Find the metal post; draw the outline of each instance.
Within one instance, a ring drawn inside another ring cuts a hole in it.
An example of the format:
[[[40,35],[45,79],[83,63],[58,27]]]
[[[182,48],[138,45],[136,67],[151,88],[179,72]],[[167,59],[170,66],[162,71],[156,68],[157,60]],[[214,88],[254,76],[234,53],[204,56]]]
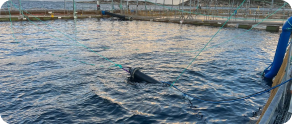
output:
[[[138,0],[135,1],[137,1],[136,10],[136,15],[138,15],[138,3],[139,5]]]
[[[129,0],[127,0],[127,11],[129,11]]]
[[[10,12],[12,9],[12,0],[10,6]]]
[[[184,19],[184,0],[182,0],[182,14],[181,17],[183,21]]]
[[[97,6],[97,10],[100,10],[100,1],[98,0],[96,0]]]
[[[163,13],[165,13],[165,6],[164,8],[165,4],[165,0],[163,0]]]
[[[229,1],[229,18],[231,16],[230,13],[231,3],[230,5],[230,0]]]
[[[158,0],[155,0],[155,1],[154,13],[156,14],[156,13],[155,10],[156,12],[157,1]]]
[[[123,4],[122,6],[123,0],[120,0],[120,13],[123,14]]]
[[[182,10],[184,10],[184,0],[182,0]]]
[[[198,9],[196,6],[196,1],[197,0],[194,0],[194,8],[196,7],[196,10]],[[193,13],[195,17],[196,20],[196,15],[195,8],[194,10],[193,8]],[[198,3],[197,2],[197,4],[198,4]]]
[[[271,5],[272,3],[271,10],[272,12],[273,10],[272,11],[273,8],[274,0],[272,0],[272,1]]]
[[[65,16],[66,4],[66,0],[64,0],[64,14]]]
[[[192,5],[191,7],[192,1],[193,0],[189,0],[189,8],[190,6],[189,12],[191,12],[191,9]]]
[[[233,0],[232,7],[232,12],[230,13],[234,13],[234,0]],[[232,19],[232,18],[231,17],[231,19]]]
[[[189,0],[189,12],[187,18],[188,19],[193,19],[192,16],[192,11],[191,13],[192,9],[191,11],[192,5],[191,7],[192,3],[192,0]]]
[[[76,18],[76,14],[75,16],[76,13],[75,2],[75,0],[73,0],[73,18]]]
[[[173,10],[173,0],[172,1],[172,5],[171,10]]]
[[[19,0],[19,15],[21,16],[22,15],[21,10],[21,1]]]
[[[179,9],[180,11],[181,0],[179,2]]]
[[[145,12],[147,10],[146,5],[146,0],[145,1],[144,3],[145,7]]]
[[[111,2],[112,8],[112,12],[114,9],[114,7],[113,0]]]

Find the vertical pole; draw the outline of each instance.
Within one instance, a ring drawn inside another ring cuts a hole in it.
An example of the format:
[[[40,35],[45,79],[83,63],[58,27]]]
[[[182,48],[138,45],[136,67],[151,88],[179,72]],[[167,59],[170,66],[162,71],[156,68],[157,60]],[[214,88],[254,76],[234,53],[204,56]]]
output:
[[[196,5],[196,0],[194,0],[194,8],[196,7],[196,10],[198,9],[196,6]],[[195,14],[195,20],[196,18],[196,14],[195,9],[193,9],[193,13]]]
[[[171,14],[173,14],[173,0],[172,1],[172,5],[171,10]]]
[[[215,10],[217,10],[217,0],[214,2],[216,2],[215,5]]]
[[[192,12],[191,7],[192,9],[191,3],[192,5],[192,0],[189,0],[189,13],[188,16],[190,20],[191,18],[192,14],[191,10]]]
[[[184,0],[182,0],[182,10],[184,10]]]
[[[191,12],[191,7],[192,9],[191,3],[192,5],[192,0],[189,0],[189,5],[190,9],[189,7],[189,12]]]
[[[274,4],[274,0],[272,0],[272,1],[271,5],[272,3],[271,10],[272,11],[274,10],[272,10],[274,5],[272,4]]]
[[[122,6],[123,0],[120,0],[120,13],[123,14],[123,4]]]
[[[173,10],[173,0],[172,1],[172,5],[171,10]]]
[[[135,1],[137,1],[136,8],[136,15],[138,15],[138,0]]]
[[[180,11],[181,0],[179,2],[179,9]]]
[[[129,0],[127,0],[127,11],[129,11]]]
[[[181,13],[181,0],[179,2],[179,9],[178,14],[180,19]]]
[[[157,2],[157,0],[155,0],[155,4],[154,11],[156,10]]]
[[[22,15],[21,10],[21,1],[19,0],[19,15],[21,16]]]
[[[234,13],[234,0],[233,0],[232,7],[232,12],[230,13]],[[232,19],[232,18],[231,17],[231,19]]]
[[[231,16],[230,13],[231,3],[230,5],[230,0],[229,1],[229,18]]]
[[[75,18],[75,0],[73,0],[73,18]]]
[[[66,4],[66,0],[64,0],[64,14],[65,16]]]
[[[145,13],[147,9],[146,6],[146,0],[144,1],[145,9]]]
[[[165,6],[164,8],[165,4],[165,0],[163,0],[163,13],[165,13]]]
[[[12,0],[10,6],[10,12],[12,9]]]
[[[114,7],[113,0],[111,2],[112,8],[112,12],[114,9]]]
[[[98,0],[96,1],[97,5],[97,10],[100,10],[100,1]]]

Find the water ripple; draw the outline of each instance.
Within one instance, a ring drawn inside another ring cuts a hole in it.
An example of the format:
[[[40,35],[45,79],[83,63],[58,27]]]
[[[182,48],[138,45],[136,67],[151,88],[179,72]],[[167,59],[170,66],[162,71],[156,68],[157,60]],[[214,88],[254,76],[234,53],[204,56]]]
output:
[[[112,61],[125,67],[143,67],[142,71],[160,81],[166,81],[173,82],[197,54],[200,49],[207,43],[210,38],[218,29],[214,28],[164,23],[132,21],[131,22],[113,21],[105,19],[78,19],[77,21],[69,20],[47,21],[52,27],[45,25],[40,22],[35,22],[42,30],[28,22],[13,22],[15,40],[12,36],[11,27],[6,25],[11,23],[1,22],[1,31],[0,66],[0,113],[5,121],[12,123],[172,123],[176,122],[205,124],[206,123],[247,123],[250,119],[250,114],[263,105],[267,99],[268,94],[240,102],[219,104],[203,103],[195,100],[190,102],[168,90],[164,85],[141,82],[133,85],[126,80],[129,75],[101,57],[76,43],[72,39],[81,43]],[[271,62],[279,35],[262,31],[252,31],[233,40],[233,36],[244,32],[244,30],[224,28],[210,44],[210,48],[205,50],[186,71],[175,85],[191,95],[205,99],[215,100],[235,98],[251,94],[266,88],[265,82],[261,80],[260,74]],[[69,38],[59,33],[59,31],[65,33]],[[60,38],[62,41],[58,40],[50,35]]]

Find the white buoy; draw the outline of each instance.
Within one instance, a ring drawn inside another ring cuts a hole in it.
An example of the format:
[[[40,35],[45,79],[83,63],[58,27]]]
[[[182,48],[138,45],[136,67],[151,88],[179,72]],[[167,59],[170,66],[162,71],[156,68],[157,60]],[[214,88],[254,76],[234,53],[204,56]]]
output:
[[[1,117],[1,114],[0,117],[0,124],[9,124],[4,121],[3,120]]]

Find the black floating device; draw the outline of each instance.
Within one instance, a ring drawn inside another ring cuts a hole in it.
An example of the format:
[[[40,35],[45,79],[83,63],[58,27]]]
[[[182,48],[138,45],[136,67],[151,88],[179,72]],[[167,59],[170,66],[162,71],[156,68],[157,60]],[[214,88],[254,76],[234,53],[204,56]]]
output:
[[[133,81],[145,81],[149,83],[162,83],[158,81],[147,75],[143,73],[139,70],[141,68],[132,68],[134,69],[130,68],[129,70],[130,74],[131,77],[129,78]]]

